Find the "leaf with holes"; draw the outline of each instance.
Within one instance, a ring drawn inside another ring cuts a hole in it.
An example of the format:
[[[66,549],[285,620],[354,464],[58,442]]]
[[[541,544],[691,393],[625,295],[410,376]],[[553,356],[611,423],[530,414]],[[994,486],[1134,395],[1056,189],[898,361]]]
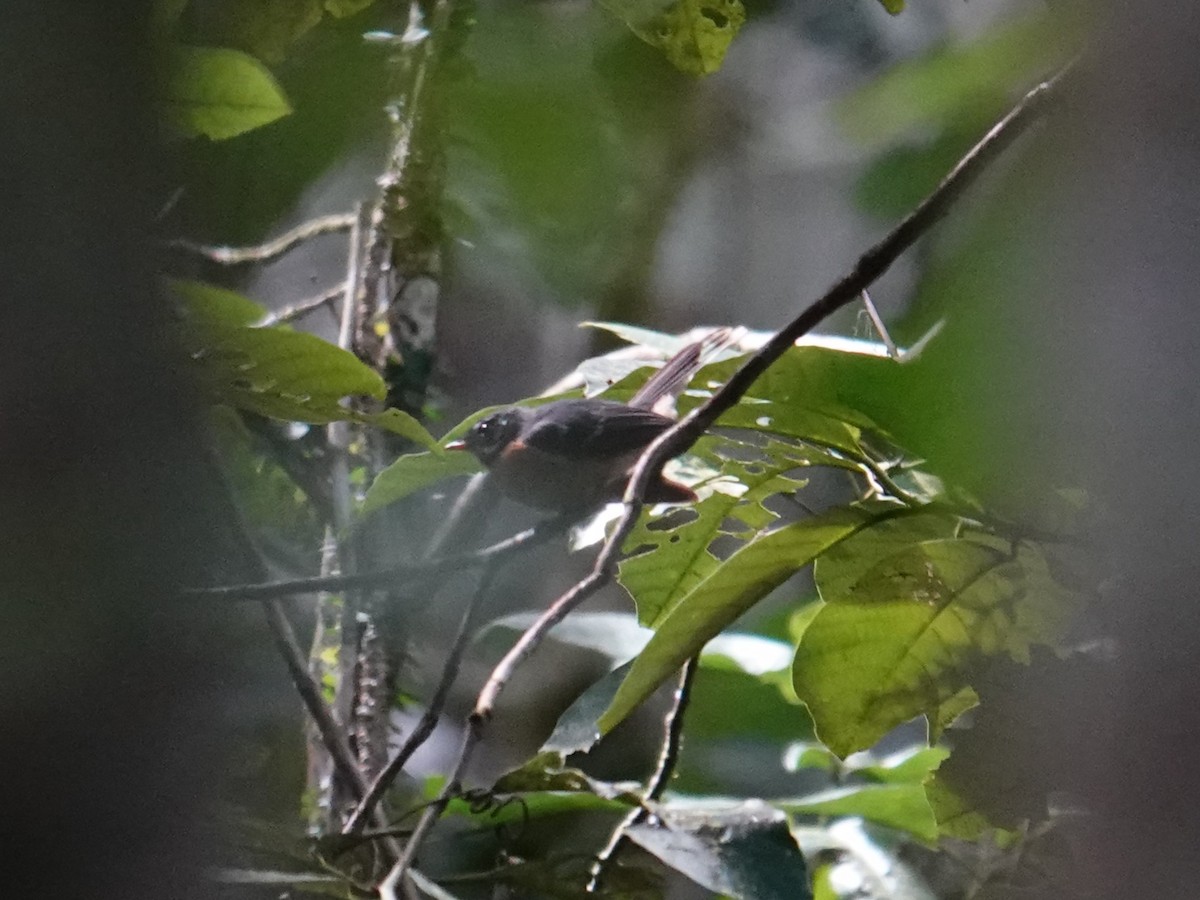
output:
[[[802,636],[792,673],[796,693],[810,707],[820,738],[840,756],[869,747],[893,727],[921,714],[934,718],[968,686],[971,667],[982,658],[1004,654],[1023,662],[1032,643],[1054,643],[1078,601],[1054,582],[1039,550],[1022,546],[1015,555],[1002,544],[980,540],[923,540],[878,562],[843,592],[829,597]]]
[[[711,74],[720,68],[729,46],[745,21],[745,9],[740,0],[600,0],[602,6],[625,23],[635,35],[647,43],[660,49],[677,68],[691,75]]]
[[[249,327],[250,321],[256,321],[261,307],[233,292],[194,282],[177,282],[172,286],[184,302],[183,340],[195,365],[197,378],[213,402],[273,418],[319,424],[356,418],[356,414],[341,405],[343,398],[359,395],[382,399],[386,392],[382,379],[352,354],[310,334],[279,327],[263,328]]]
[[[621,562],[617,578],[635,600],[640,621],[654,627],[676,603],[721,564],[712,547],[719,538],[746,540],[775,521],[778,516],[762,504],[772,495],[795,492],[806,483],[787,474],[797,469],[836,461],[819,450],[795,447],[774,440],[763,448],[705,440],[695,450],[708,463],[720,469],[720,479],[714,483],[714,492],[691,507],[643,517],[626,541],[625,550],[633,554]],[[748,462],[731,458],[731,454],[742,450],[754,455]]]
[[[823,552],[870,524],[877,515],[895,515],[898,511],[894,507],[877,513],[864,508],[838,509],[756,536],[690,589],[660,620],[654,636],[639,656],[599,723],[602,732],[607,733],[697,652],[739,616]]]

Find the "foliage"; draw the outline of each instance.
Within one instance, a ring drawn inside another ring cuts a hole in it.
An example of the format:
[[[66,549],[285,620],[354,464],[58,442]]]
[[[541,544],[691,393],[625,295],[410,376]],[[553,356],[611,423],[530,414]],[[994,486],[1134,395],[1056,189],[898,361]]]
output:
[[[637,613],[574,614],[551,638],[571,654],[599,657],[602,671],[576,690],[538,753],[482,789],[458,794],[446,810],[453,840],[495,831],[496,869],[414,875],[432,897],[472,879],[532,896],[585,896],[586,866],[522,844],[525,830],[558,833],[564,821],[606,825],[641,809],[625,834],[643,853],[612,867],[603,883],[606,897],[662,897],[667,869],[723,897],[831,897],[833,860],[868,871],[880,854],[900,868],[898,847],[934,847],[941,838],[1016,844],[1032,825],[1049,821],[1048,782],[1025,786],[1013,808],[972,787],[997,763],[978,748],[1014,728],[996,674],[1037,664],[1066,647],[1070,624],[1094,585],[1072,573],[1069,533],[1025,526],[978,472],[978,430],[915,426],[911,398],[955,390],[955,376],[978,377],[960,317],[914,363],[895,363],[880,347],[811,342],[790,348],[673,468],[700,496],[690,507],[646,509],[622,547],[617,578]],[[219,449],[252,527],[271,519],[312,544],[325,524],[295,458],[267,460],[255,439],[263,423],[291,449],[331,422],[359,426],[350,461],[361,465],[379,431],[403,439],[405,449],[372,477],[358,464],[350,487],[358,537],[481,471],[473,456],[443,449],[492,409],[477,410],[436,437],[416,417],[380,406],[388,388],[376,367],[312,334],[268,321],[264,308],[236,292],[197,280],[171,282],[177,336],[213,418]],[[646,210],[612,203],[613,185],[629,184],[628,159],[645,133],[579,59],[584,38],[516,29],[520,40],[483,37],[473,60],[485,77],[449,79],[449,216],[485,233],[496,223],[549,283],[572,301],[625,267],[636,253],[577,253],[599,234],[619,233]],[[370,0],[218,3],[207,21],[187,20],[185,2],[162,4],[156,37],[171,63],[162,103],[169,119],[183,134],[225,140],[280,120],[292,107],[270,69],[322,24],[368,12]],[[1040,21],[990,38],[971,50],[942,53],[867,87],[842,108],[846,125],[883,147],[920,126],[939,125],[934,142],[881,162],[859,187],[875,212],[890,212],[911,200],[891,176],[899,170],[931,172],[975,123],[978,92],[1002,97],[1012,80],[1055,54],[1028,37],[1044,28]],[[605,779],[588,768],[691,658],[699,659],[676,788],[645,801],[641,786]],[[682,72],[699,76],[718,70],[748,14],[740,0],[601,0],[605,10]],[[986,218],[922,282],[910,332],[937,333],[956,285],[975,283],[977,252],[1012,237]],[[294,874],[267,867],[231,872],[232,881],[350,892],[360,865],[324,858],[326,872]],[[586,392],[626,400],[649,375],[645,366],[601,356],[576,372]],[[677,126],[686,91],[669,69],[637,114],[656,119],[664,147],[689,141]],[[702,368],[678,406],[686,414],[730,378],[762,335],[747,334],[744,347]],[[766,750],[769,779],[748,764],[725,781],[694,759],[747,744]],[[681,343],[679,337],[620,324],[608,330],[660,357]],[[472,649],[481,653],[529,624],[529,616],[506,616],[482,629]],[[435,788],[400,781],[389,796],[394,808],[423,808]],[[556,77],[528,86],[514,58],[537,61]],[[665,177],[675,157],[651,151],[646,183]],[[837,486],[813,509],[808,487],[820,479]],[[575,156],[545,147],[565,135],[578,143]],[[928,100],[916,110],[899,101],[915,90]],[[639,57],[633,73],[666,67]],[[213,46],[182,44],[179,37],[211,39]],[[774,625],[759,611],[774,605]]]

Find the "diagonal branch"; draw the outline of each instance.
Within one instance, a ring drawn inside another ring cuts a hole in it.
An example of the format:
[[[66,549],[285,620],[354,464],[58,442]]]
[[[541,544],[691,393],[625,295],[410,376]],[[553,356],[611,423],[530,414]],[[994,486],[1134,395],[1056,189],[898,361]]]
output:
[[[459,755],[438,799],[425,810],[402,855],[379,888],[382,897],[389,899],[458,786],[459,781],[494,712],[496,700],[522,662],[539,646],[545,635],[571,611],[613,579],[619,553],[643,506],[646,487],[668,459],[686,451],[723,413],[737,403],[757,379],[798,340],[834,312],[851,303],[940,220],[999,155],[1044,114],[1069,65],[1033,88],[979,140],[923,202],[855,263],[851,271],[762,346],[712,396],[660,436],[646,449],[635,467],[624,497],[625,511],[603,546],[590,573],[562,595],[528,628],[490,674],[469,717]]]

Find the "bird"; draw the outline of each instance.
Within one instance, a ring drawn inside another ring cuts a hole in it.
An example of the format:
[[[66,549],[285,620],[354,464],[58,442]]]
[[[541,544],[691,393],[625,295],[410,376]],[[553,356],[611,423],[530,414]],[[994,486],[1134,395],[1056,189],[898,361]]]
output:
[[[581,514],[622,498],[633,467],[646,447],[676,422],[666,411],[707,358],[732,343],[732,330],[721,327],[682,348],[651,376],[627,403],[599,398],[569,398],[534,407],[513,406],[493,413],[475,423],[462,439],[447,444],[445,449],[470,451],[489,471],[501,493],[526,506],[562,514]],[[643,499],[653,503],[687,503],[698,499],[693,489],[659,474],[649,483]]]

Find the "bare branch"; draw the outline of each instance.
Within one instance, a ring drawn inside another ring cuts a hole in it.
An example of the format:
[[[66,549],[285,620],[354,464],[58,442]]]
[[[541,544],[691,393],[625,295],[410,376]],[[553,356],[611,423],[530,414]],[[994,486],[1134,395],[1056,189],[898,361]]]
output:
[[[182,594],[186,598],[220,600],[261,600],[328,591],[332,592],[355,589],[395,587],[410,582],[419,583],[446,573],[479,566],[524,549],[532,548],[563,532],[570,523],[555,517],[480,550],[421,563],[400,565],[379,571],[336,575],[323,575],[270,582],[184,590]]]
[[[323,307],[333,312],[333,302],[344,295],[344,285],[338,285],[314,297],[269,313],[257,323],[257,327],[267,327],[299,319],[318,309]]]
[[[258,245],[239,247],[202,244],[181,238],[166,242],[168,247],[203,257],[213,262],[224,265],[235,265],[266,261],[282,255],[301,242],[323,234],[345,231],[353,227],[356,220],[355,214],[333,214],[312,219],[273,239]]]
[[[978,141],[926,199],[879,242],[858,259],[851,271],[757,351],[706,401],[657,438],[642,455],[634,469],[624,497],[625,510],[599,554],[591,572],[561,596],[524,632],[510,651],[499,662],[485,684],[468,719],[463,741],[451,774],[434,804],[428,807],[399,859],[379,889],[384,900],[394,899],[394,890],[428,833],[458,787],[458,782],[494,711],[496,700],[518,667],[564,617],[613,578],[619,552],[641,512],[646,487],[667,460],[687,450],[721,414],[737,403],[759,377],[795,343],[831,314],[857,299],[909,248],[946,214],[963,193],[1016,138],[1042,115],[1068,66],[1032,89]]]
[[[673,697],[673,702],[664,719],[664,737],[657,766],[649,781],[643,799],[646,803],[661,799],[676,768],[681,747],[684,719],[691,697],[691,689],[699,663],[699,656],[692,656],[681,670],[679,682]],[[649,813],[649,807],[643,804],[630,811],[613,832],[608,842],[598,855],[592,867],[586,891],[593,893],[599,890],[607,867],[616,855],[629,840],[627,833],[629,829],[643,821]]]

